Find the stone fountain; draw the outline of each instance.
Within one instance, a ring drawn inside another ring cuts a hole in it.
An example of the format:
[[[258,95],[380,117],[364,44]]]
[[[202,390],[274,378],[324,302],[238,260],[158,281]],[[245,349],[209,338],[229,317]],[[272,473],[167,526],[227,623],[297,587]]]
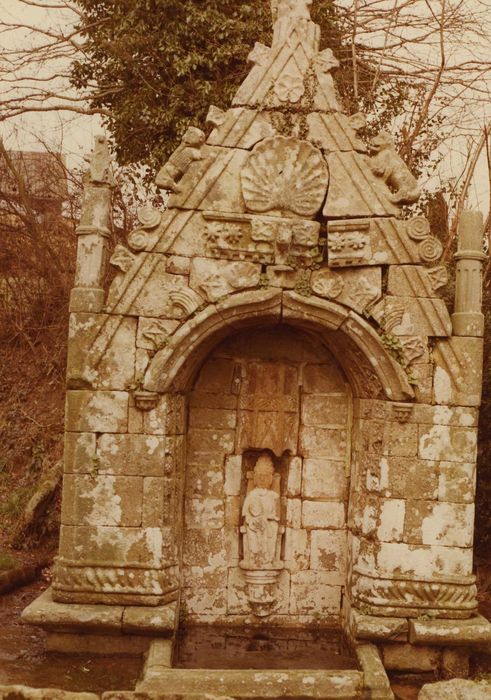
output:
[[[421,190],[384,132],[367,145],[361,138],[364,116],[344,114],[332,75],[338,63],[330,48],[319,50],[319,27],[310,20],[309,1],[273,0],[273,46],[256,43],[249,57],[252,68],[227,111],[210,107],[206,132],[192,127],[157,176],[157,184],[171,193],[165,212],[144,206],[126,244],[109,251],[111,175],[107,143],[98,138],[86,178],[75,284],[72,292],[67,383],[65,462],[61,534],[52,587],[25,611],[24,618],[49,630],[48,649],[74,652],[91,648],[142,654],[156,636],[163,655],[148,662],[156,688],[163,668],[172,687],[170,645],[177,627],[191,624],[283,628],[341,628],[357,651],[362,670],[341,697],[354,697],[374,674],[385,679],[374,697],[391,697],[380,659],[388,670],[465,673],[470,647],[491,639],[491,626],[477,611],[473,545],[477,424],[482,382],[483,318],[481,311],[482,219],[476,212],[463,213],[458,254],[455,312],[451,317],[437,291],[448,282],[441,244],[422,215],[402,219],[402,206],[416,202]],[[103,288],[107,259],[116,273],[108,291]]]

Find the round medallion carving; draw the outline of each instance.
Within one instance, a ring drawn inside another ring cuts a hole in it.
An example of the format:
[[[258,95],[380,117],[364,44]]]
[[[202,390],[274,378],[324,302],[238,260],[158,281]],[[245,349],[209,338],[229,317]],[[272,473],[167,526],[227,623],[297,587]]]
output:
[[[422,261],[426,263],[435,263],[440,259],[443,253],[443,246],[439,239],[433,236],[429,236],[419,244],[419,254]]]
[[[306,141],[290,137],[277,136],[265,139],[254,148],[241,174],[242,191],[246,206],[250,211],[263,213],[274,210],[292,213],[302,217],[310,217],[316,214],[322,205],[326,194],[329,177],[327,164],[319,150]]]
[[[430,235],[430,226],[428,220],[422,216],[410,218],[407,222],[407,233],[410,238],[414,240],[419,241],[423,240]]]

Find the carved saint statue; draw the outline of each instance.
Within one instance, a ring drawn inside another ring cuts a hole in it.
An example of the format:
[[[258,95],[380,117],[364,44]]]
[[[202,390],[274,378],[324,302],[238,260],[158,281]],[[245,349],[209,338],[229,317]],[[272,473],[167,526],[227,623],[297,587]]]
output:
[[[274,463],[268,453],[263,453],[258,459],[254,468],[253,477],[253,487],[247,495],[243,503],[242,514],[244,518],[244,525],[242,529],[244,536],[244,557],[243,568],[252,568],[256,569],[267,568],[276,563],[276,555],[279,527],[280,512],[279,475],[275,473]]]
[[[272,0],[272,6],[273,22],[284,17],[295,18],[310,19],[310,12],[309,8],[312,3],[312,0]]]

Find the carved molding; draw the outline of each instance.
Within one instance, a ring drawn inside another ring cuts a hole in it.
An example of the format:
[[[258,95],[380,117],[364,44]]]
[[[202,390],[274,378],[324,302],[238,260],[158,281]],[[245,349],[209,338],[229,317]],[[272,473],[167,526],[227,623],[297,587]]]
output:
[[[259,325],[265,321],[276,322],[280,319],[282,308],[285,322],[326,331],[339,329],[354,345],[366,360],[385,395],[392,400],[403,401],[414,398],[414,393],[403,370],[389,354],[375,330],[355,313],[336,303],[315,297],[305,297],[293,292],[283,292],[271,289],[238,293],[215,305],[209,305],[184,324],[170,337],[167,346],[156,354],[152,360],[145,376],[144,388],[151,391],[167,392],[173,388],[185,388],[190,378],[191,369],[190,358],[210,347],[209,342],[216,342],[230,334],[236,324],[242,327]],[[346,371],[350,374],[346,359],[343,351],[335,354]],[[370,358],[377,358],[377,363],[372,363]]]
[[[378,608],[386,607],[391,609],[391,614],[395,614],[394,609],[400,608],[400,615],[414,616],[412,609],[420,609],[420,614],[424,609],[431,610],[470,614],[477,609],[477,589],[474,582],[467,582],[459,583],[451,581],[447,582],[435,581],[380,579],[354,573],[352,588],[353,599],[361,606],[374,606]]]
[[[164,596],[177,588],[172,567],[164,569],[111,567],[93,566],[83,566],[70,562],[58,557],[54,566],[53,590],[58,592],[115,594],[119,596],[127,595],[148,596]]]
[[[286,264],[289,259],[294,259],[297,265],[312,265],[311,251],[319,245],[320,224],[314,221],[268,216],[261,217],[246,214],[240,215],[209,211],[204,211],[203,216],[206,221],[205,237],[207,244],[207,252],[209,256],[236,261],[258,262],[266,264]]]

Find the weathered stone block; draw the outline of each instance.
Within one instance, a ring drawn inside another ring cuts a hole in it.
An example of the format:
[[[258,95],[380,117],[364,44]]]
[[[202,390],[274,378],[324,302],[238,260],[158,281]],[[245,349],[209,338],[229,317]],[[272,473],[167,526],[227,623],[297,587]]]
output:
[[[67,431],[82,432],[125,433],[128,425],[128,393],[120,391],[99,391],[73,390],[67,392],[66,403],[65,423]]]
[[[227,149],[204,145],[201,150],[203,158],[192,163],[180,182],[181,191],[171,196],[168,206],[172,208],[187,209],[194,209],[229,212],[240,212],[244,210],[239,174],[243,168],[250,152],[240,149]]]
[[[291,575],[290,614],[295,615],[312,615],[316,617],[320,615],[336,618],[339,616],[341,597],[341,586],[333,583],[331,573],[320,571],[300,571]]]
[[[288,498],[286,505],[286,525],[291,528],[298,529],[301,527],[301,522],[302,502],[300,499],[296,499]]]
[[[344,585],[345,581],[346,561],[346,532],[341,530],[336,531],[326,530],[313,530],[311,533],[311,569],[314,571],[320,571],[329,572],[331,576],[331,585]]]
[[[223,500],[210,498],[194,498],[186,500],[185,517],[185,521],[187,529],[218,529],[224,527],[224,505]]]
[[[386,423],[384,433],[384,454],[400,457],[410,457],[417,455],[417,446],[418,434],[416,425],[396,423]]]
[[[435,683],[427,684],[423,686],[419,695],[419,700],[490,700],[491,696],[491,684],[485,681],[477,682],[468,680],[456,679]]]
[[[199,567],[204,571],[213,571],[221,569],[228,564],[225,553],[225,535],[223,531],[219,530],[201,530],[192,528],[184,531],[183,544],[183,562],[185,566],[184,572],[185,584],[190,586],[190,580],[193,576],[194,568]]]
[[[477,443],[477,432],[475,428],[463,428],[452,426],[436,425],[431,427],[423,425],[419,427],[419,456],[424,459],[463,462],[470,462],[475,461],[476,457]]]
[[[212,572],[207,572],[200,574],[195,570],[189,587],[184,587],[182,593],[182,608],[184,615],[197,615],[201,616],[212,615],[225,614],[227,607],[226,590],[223,586],[223,581],[227,574],[226,568]]]
[[[70,314],[70,322],[67,367],[67,379],[69,383],[86,380],[95,388],[107,390],[123,390],[134,381],[135,375],[136,339],[136,318],[110,317],[103,314]],[[98,348],[104,348],[103,353]],[[98,360],[95,367],[94,360]]]
[[[139,477],[123,477],[96,475],[77,475],[65,474],[64,482],[61,522],[66,525],[79,525],[136,527],[142,524],[142,498],[143,480]]]
[[[291,572],[308,569],[309,568],[310,550],[307,531],[303,529],[286,528],[285,533],[285,560],[288,568]]]
[[[477,409],[472,407],[447,406],[439,405],[435,406],[416,404],[413,409],[409,418],[409,422],[423,423],[433,425],[448,425],[464,427],[475,427],[478,423],[479,413]]]
[[[335,270],[328,268],[323,268],[312,273],[311,283],[312,291],[319,296],[330,299],[350,307],[361,314],[379,299],[382,293],[382,277],[381,268],[373,266],[356,269],[344,269]]]
[[[308,364],[304,367],[303,376],[303,392],[307,394],[311,393],[315,394],[344,393],[346,392],[347,385],[345,380],[336,366],[332,364]]]
[[[155,408],[145,412],[143,418],[144,432],[151,435],[180,435],[184,434],[186,423],[186,397],[178,394],[166,394],[160,398]]]
[[[366,477],[365,484],[368,491],[376,492],[388,497],[410,499],[436,499],[438,488],[438,462],[412,458],[372,455],[363,455],[362,459]]]
[[[447,277],[446,268],[442,266],[430,269],[424,267],[415,265],[393,265],[389,269],[387,290],[389,294],[401,297],[438,297],[437,290],[441,287],[445,286]]]
[[[241,504],[239,496],[228,496],[225,500],[225,526],[228,528],[238,528],[240,524],[241,516]]]
[[[190,460],[204,462],[210,454],[218,455],[220,454],[224,456],[233,453],[234,449],[235,432],[228,430],[219,430],[191,428],[188,434],[188,453]]]
[[[198,376],[195,386],[195,391],[202,392],[224,394],[229,394],[231,391],[233,378],[234,378],[235,363],[232,359],[212,358],[205,363]]]
[[[206,258],[194,258],[191,264],[190,287],[195,290],[211,302],[217,301],[223,297],[236,291],[259,286],[261,270],[261,265],[248,262],[233,262],[213,260]]]
[[[474,524],[474,506],[465,504],[428,502],[424,501],[408,502],[404,532],[404,541],[410,543],[432,545],[437,544],[452,547],[472,547]]]
[[[390,333],[397,336],[426,336],[445,337],[450,336],[452,331],[451,320],[445,303],[442,299],[434,298],[423,298],[408,296],[388,296],[379,303],[373,313],[374,317],[382,324],[382,319],[390,319]]]
[[[170,335],[175,331],[179,324],[179,321],[173,320],[154,318],[149,318],[141,317],[138,321],[138,327],[136,343],[137,348],[155,351],[160,349],[165,346]]]
[[[164,499],[165,491],[168,486],[167,480],[161,477],[147,477],[143,479],[142,527],[162,527],[164,523]]]
[[[382,649],[384,665],[388,670],[409,671],[417,672],[434,671],[438,668],[440,661],[441,654],[439,650],[434,648],[425,646],[415,647],[410,644],[404,644],[399,643],[383,645]]]
[[[483,343],[482,338],[453,337],[447,340],[442,340],[437,342],[433,351],[434,367],[434,403],[441,404],[463,406],[479,406],[481,401],[482,383]]]
[[[205,408],[196,408],[190,408],[190,416],[189,420],[190,424],[193,428],[226,429],[234,429],[236,426],[236,412],[232,410]]]
[[[295,457],[290,460],[288,468],[287,487],[287,496],[292,497],[297,497],[301,495],[302,475],[302,459],[299,457]]]
[[[303,463],[302,490],[302,496],[305,498],[336,498],[343,499],[346,497],[347,487],[346,466],[345,462],[332,460],[325,458],[323,459],[305,459]]]
[[[345,426],[348,418],[349,400],[347,396],[337,396],[312,394],[305,396],[302,405],[302,421],[305,426],[314,427],[339,426]]]
[[[95,433],[72,433],[66,432],[64,440],[64,473],[92,473],[97,466],[96,457],[96,437]]]
[[[366,547],[368,543],[361,541],[360,560],[367,566],[389,575],[403,575],[407,574],[424,579],[433,577],[458,576],[470,576],[472,572],[472,549],[468,548],[448,547],[437,545],[430,546],[401,543],[381,543],[377,552],[373,552],[371,546]]]
[[[242,478],[242,457],[239,455],[230,455],[225,462],[225,470],[224,493],[228,496],[236,496],[240,494]]]
[[[216,498],[222,498],[224,494],[224,489],[223,472],[219,467],[208,464],[197,464],[188,462],[186,465],[186,474],[185,491],[187,497],[203,497],[208,496]]]
[[[346,431],[341,429],[316,428],[303,426],[300,431],[300,449],[301,453],[304,457],[323,458],[329,458],[335,460],[342,460],[346,458],[347,442],[347,438]]]
[[[344,504],[337,501],[303,501],[302,506],[302,527],[306,529],[320,529],[324,528],[333,529],[340,529],[344,527],[346,522]]]
[[[491,641],[491,624],[484,616],[477,615],[465,620],[422,620],[414,619],[409,622],[409,638],[411,643],[418,644],[424,643],[454,646],[466,645],[473,646],[487,644]]]
[[[439,465],[438,498],[441,501],[456,503],[473,503],[475,497],[476,475],[476,463],[468,463],[450,462],[442,461]]]
[[[374,499],[373,497],[368,499],[366,504],[363,510],[361,528],[362,534],[366,536],[371,535],[375,535],[378,541],[391,542],[402,541],[404,529],[405,508],[406,502],[401,499]]]
[[[158,476],[163,476],[164,471],[165,447],[165,437],[156,435],[126,435],[104,434],[98,438],[97,451],[97,468],[99,473],[123,475]]]
[[[327,200],[323,210],[324,215],[330,219],[342,219],[348,216],[353,217],[359,217],[382,216],[387,217],[399,215],[399,208],[391,202],[391,194],[384,182],[373,174],[365,156],[355,152],[332,152],[328,158],[329,168],[331,176]]]
[[[116,564],[120,567],[133,564],[157,568],[161,568],[163,537],[163,531],[159,528],[144,528],[100,526],[69,526],[63,525],[60,532],[60,555],[71,560],[83,554],[80,564],[87,560],[96,565]]]

